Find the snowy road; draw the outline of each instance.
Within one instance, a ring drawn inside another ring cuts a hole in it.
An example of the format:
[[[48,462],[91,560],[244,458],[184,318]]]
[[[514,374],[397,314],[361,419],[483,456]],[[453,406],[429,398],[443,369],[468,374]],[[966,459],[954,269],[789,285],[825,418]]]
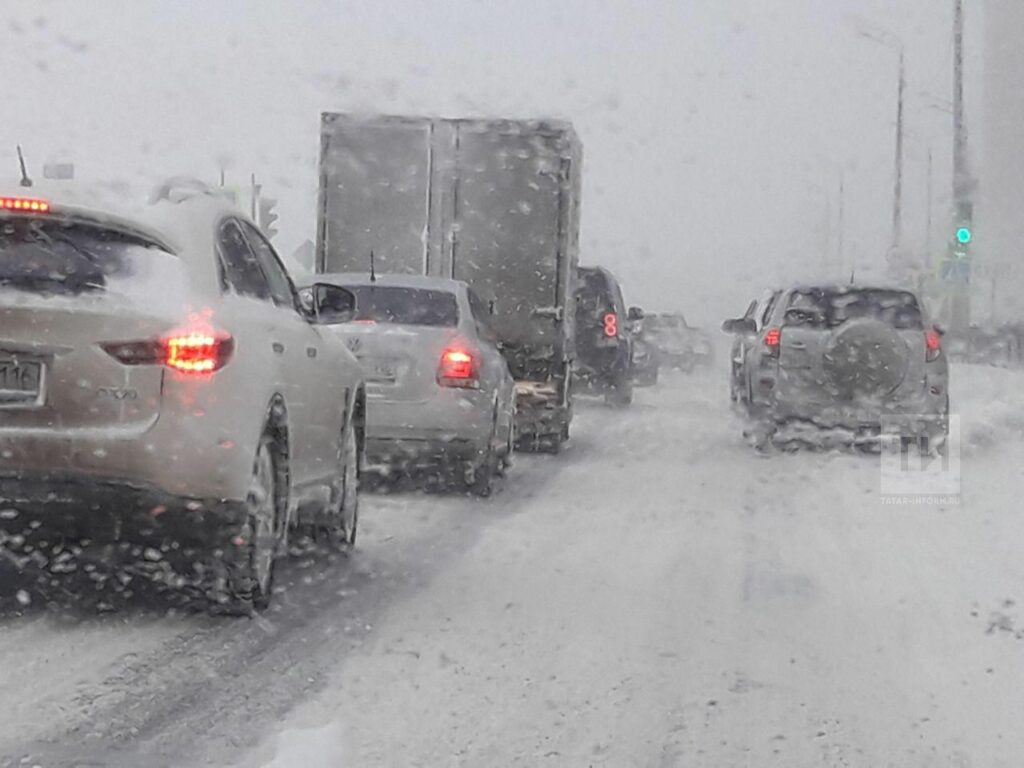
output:
[[[502,493],[487,501],[401,494],[367,497],[361,546],[350,561],[294,560],[286,565],[280,599],[260,621],[157,615],[132,606],[100,619],[80,611],[7,613],[0,625],[0,765],[148,765],[345,766],[921,766],[1020,766],[1024,644],[1021,471],[1024,462],[1024,398],[1021,375],[979,368],[955,369],[955,409],[964,415],[963,498],[959,506],[894,506],[881,503],[879,457],[808,451],[759,458],[743,444],[725,402],[722,375],[670,378],[626,412],[588,403],[579,409],[572,447],[561,456],[520,458]]]

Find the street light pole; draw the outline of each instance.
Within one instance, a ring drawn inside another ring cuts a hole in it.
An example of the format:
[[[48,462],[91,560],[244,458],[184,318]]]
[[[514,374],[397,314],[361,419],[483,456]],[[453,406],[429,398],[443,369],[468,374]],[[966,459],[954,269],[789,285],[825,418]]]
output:
[[[859,36],[894,49],[898,52],[898,68],[893,190],[892,234],[891,239],[891,255],[899,259],[898,251],[902,243],[903,178],[904,154],[906,84],[906,50],[902,39],[893,33],[883,29],[873,27],[859,29]]]
[[[904,110],[906,86],[905,57],[905,50],[901,41],[899,47],[899,63],[895,157],[892,248],[894,254],[900,248],[902,237],[902,202],[904,138]]]

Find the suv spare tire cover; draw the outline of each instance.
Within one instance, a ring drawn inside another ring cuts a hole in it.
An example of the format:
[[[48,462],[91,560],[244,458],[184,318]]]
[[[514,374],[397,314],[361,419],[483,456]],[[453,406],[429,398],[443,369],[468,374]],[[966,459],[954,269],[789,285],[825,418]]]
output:
[[[839,396],[848,399],[885,396],[895,390],[905,378],[909,365],[909,347],[897,330],[882,322],[871,319],[859,319],[845,324],[834,331],[825,348],[823,366],[827,385]]]

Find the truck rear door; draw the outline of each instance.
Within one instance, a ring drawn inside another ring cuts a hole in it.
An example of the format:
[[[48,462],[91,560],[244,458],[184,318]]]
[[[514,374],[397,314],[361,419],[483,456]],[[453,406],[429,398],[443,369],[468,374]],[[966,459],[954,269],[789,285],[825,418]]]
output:
[[[368,119],[328,113],[322,117],[320,200],[317,264],[320,272],[369,272],[371,249],[377,272],[420,274],[425,273],[425,262],[431,167],[431,121],[425,118],[374,118]]]
[[[564,219],[562,187],[569,161],[562,158],[554,141],[534,133],[511,129],[498,131],[491,126],[462,123],[458,128],[455,192],[455,222],[451,257],[453,277],[467,282],[485,302],[494,302],[493,327],[514,357],[516,348],[529,349],[531,358],[553,358],[562,321],[546,311],[562,305],[566,287],[560,284],[562,225]]]

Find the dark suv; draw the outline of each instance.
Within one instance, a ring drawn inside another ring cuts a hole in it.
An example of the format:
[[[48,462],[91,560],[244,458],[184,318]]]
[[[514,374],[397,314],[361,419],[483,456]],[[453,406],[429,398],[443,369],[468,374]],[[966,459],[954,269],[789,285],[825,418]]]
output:
[[[577,274],[576,301],[576,356],[574,374],[577,390],[584,393],[603,394],[610,404],[626,405],[632,402],[633,390],[631,375],[632,339],[621,289],[617,279],[608,271],[599,267],[580,267]]]

